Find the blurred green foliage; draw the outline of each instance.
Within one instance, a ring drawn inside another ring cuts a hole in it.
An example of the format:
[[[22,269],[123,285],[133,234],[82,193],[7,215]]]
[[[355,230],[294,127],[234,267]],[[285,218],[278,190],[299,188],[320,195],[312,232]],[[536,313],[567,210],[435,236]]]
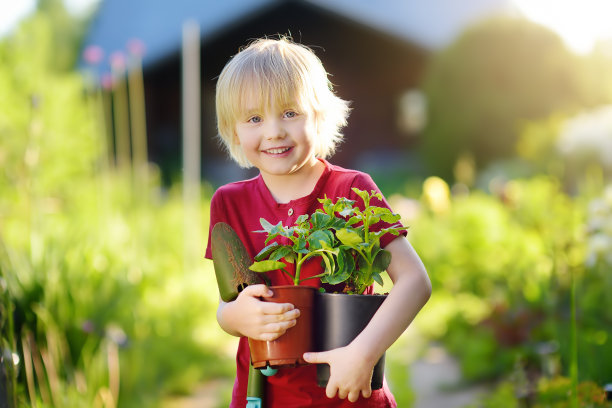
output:
[[[197,382],[216,377],[231,377],[232,346],[218,347],[229,342],[217,328],[214,313],[218,297],[211,266],[195,253],[195,267],[185,268],[183,205],[179,187],[163,193],[155,176],[143,190],[145,196],[136,196],[131,175],[107,170],[101,125],[96,121],[99,102],[95,93],[86,92],[80,74],[54,67],[53,25],[47,13],[38,13],[0,44],[0,212],[0,284],[2,299],[1,332],[3,351],[21,356],[15,373],[8,373],[8,382],[20,406],[95,407],[140,407],[157,406],[163,394],[188,392]],[[197,210],[206,214],[208,209],[205,201]],[[207,225],[196,225],[204,231]]]
[[[448,180],[453,179],[453,168],[458,157],[465,152],[472,154],[479,170],[496,159],[513,157],[522,121],[543,118],[554,112],[572,113],[583,107],[600,104],[612,98],[610,69],[612,61],[600,56],[578,57],[568,51],[558,36],[546,28],[521,19],[493,19],[479,24],[465,31],[451,46],[434,56],[427,73],[424,88],[428,101],[428,122],[422,138],[422,151],[431,172]]]
[[[465,408],[518,408],[524,406],[528,406],[536,408],[567,408],[571,407],[569,400],[572,392],[571,384],[571,380],[566,377],[558,376],[553,378],[542,378],[536,385],[531,395],[517,399],[517,387],[512,381],[508,380],[504,381],[497,385],[492,393],[479,399],[478,403]],[[612,404],[606,402],[604,389],[591,381],[584,381],[578,385],[578,402],[580,407],[589,408],[603,408],[610,407]]]
[[[540,176],[534,178],[508,181],[495,195],[476,192],[452,197],[446,211],[434,211],[426,204],[418,216],[405,222],[411,226],[409,237],[428,269],[433,285],[433,295],[415,323],[428,338],[440,339],[459,360],[466,380],[476,381],[497,378],[511,372],[517,361],[522,361],[532,370],[541,372],[547,364],[551,366],[545,370],[560,371],[568,375],[571,362],[571,285],[575,280],[577,295],[577,343],[579,378],[603,384],[612,379],[612,359],[608,352],[612,338],[612,301],[606,293],[610,280],[603,265],[587,266],[586,212],[589,195],[568,196],[555,178]]]

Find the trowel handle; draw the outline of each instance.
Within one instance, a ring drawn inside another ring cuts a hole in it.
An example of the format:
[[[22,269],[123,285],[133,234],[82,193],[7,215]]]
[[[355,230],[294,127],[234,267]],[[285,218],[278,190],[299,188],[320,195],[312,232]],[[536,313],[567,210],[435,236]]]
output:
[[[255,368],[251,364],[249,367],[249,374],[247,392],[247,408],[262,408],[264,407],[263,403],[265,398],[265,383],[266,385],[265,377],[260,370]]]
[[[249,270],[252,260],[242,242],[231,226],[222,222],[214,225],[211,235],[212,253],[214,268],[221,299],[225,302],[229,302],[235,300],[242,289],[251,284],[264,283],[261,276]],[[247,408],[265,408],[265,378],[261,371],[249,364],[249,374],[247,392]]]

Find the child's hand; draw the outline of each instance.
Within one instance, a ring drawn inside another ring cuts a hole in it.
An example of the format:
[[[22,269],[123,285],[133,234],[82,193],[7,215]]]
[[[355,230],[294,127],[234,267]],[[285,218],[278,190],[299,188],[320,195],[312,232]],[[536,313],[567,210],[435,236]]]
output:
[[[227,304],[225,308],[224,316],[227,320],[227,323],[242,335],[253,339],[267,341],[275,340],[296,324],[296,320],[300,314],[299,310],[289,303],[281,303],[265,302],[259,299],[261,297],[265,298],[273,295],[272,291],[266,286],[262,284],[247,286],[239,295],[236,300]]]
[[[330,365],[330,376],[326,390],[326,396],[333,399],[337,394],[339,398],[344,399],[348,397],[350,402],[356,402],[361,394],[365,398],[369,398],[372,392],[371,385],[374,363],[370,363],[357,352],[348,346],[324,352],[312,353],[305,353],[304,358],[307,362],[319,364],[326,363]]]

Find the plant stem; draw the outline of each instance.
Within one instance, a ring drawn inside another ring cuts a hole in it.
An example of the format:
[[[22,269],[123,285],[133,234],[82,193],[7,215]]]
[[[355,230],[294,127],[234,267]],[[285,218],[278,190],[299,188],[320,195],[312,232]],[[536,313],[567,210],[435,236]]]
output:
[[[320,255],[314,252],[311,252],[304,255],[305,254],[298,253],[296,263],[296,267],[294,280],[294,284],[297,285],[301,282],[299,278],[300,278],[301,269],[302,265],[310,256]],[[307,278],[303,280],[310,279],[311,278]],[[321,275],[322,276],[325,274]]]
[[[306,278],[302,279],[300,282],[300,283],[303,282],[307,280],[320,278],[326,275],[326,273],[322,273],[320,274]]]
[[[285,268],[281,268],[282,273],[283,272],[292,279],[294,278]]]
[[[571,311],[570,334],[571,332],[570,345],[571,354],[570,363],[570,367],[571,389],[572,387],[570,406],[573,408],[578,408],[578,397],[577,393],[578,377],[578,361],[577,338],[576,311],[576,284],[575,267],[570,267],[571,286],[570,297]]]
[[[295,274],[294,278],[293,276],[294,285],[299,285],[300,279],[301,267],[303,262],[306,258],[300,253],[298,253],[297,256]]]

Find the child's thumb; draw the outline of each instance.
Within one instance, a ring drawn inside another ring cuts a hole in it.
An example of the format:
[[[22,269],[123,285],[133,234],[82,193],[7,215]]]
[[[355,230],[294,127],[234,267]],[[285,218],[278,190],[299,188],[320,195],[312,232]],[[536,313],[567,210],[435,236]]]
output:
[[[327,354],[327,352],[307,352],[309,353],[304,353],[303,357],[306,362],[316,364],[328,363]]]

